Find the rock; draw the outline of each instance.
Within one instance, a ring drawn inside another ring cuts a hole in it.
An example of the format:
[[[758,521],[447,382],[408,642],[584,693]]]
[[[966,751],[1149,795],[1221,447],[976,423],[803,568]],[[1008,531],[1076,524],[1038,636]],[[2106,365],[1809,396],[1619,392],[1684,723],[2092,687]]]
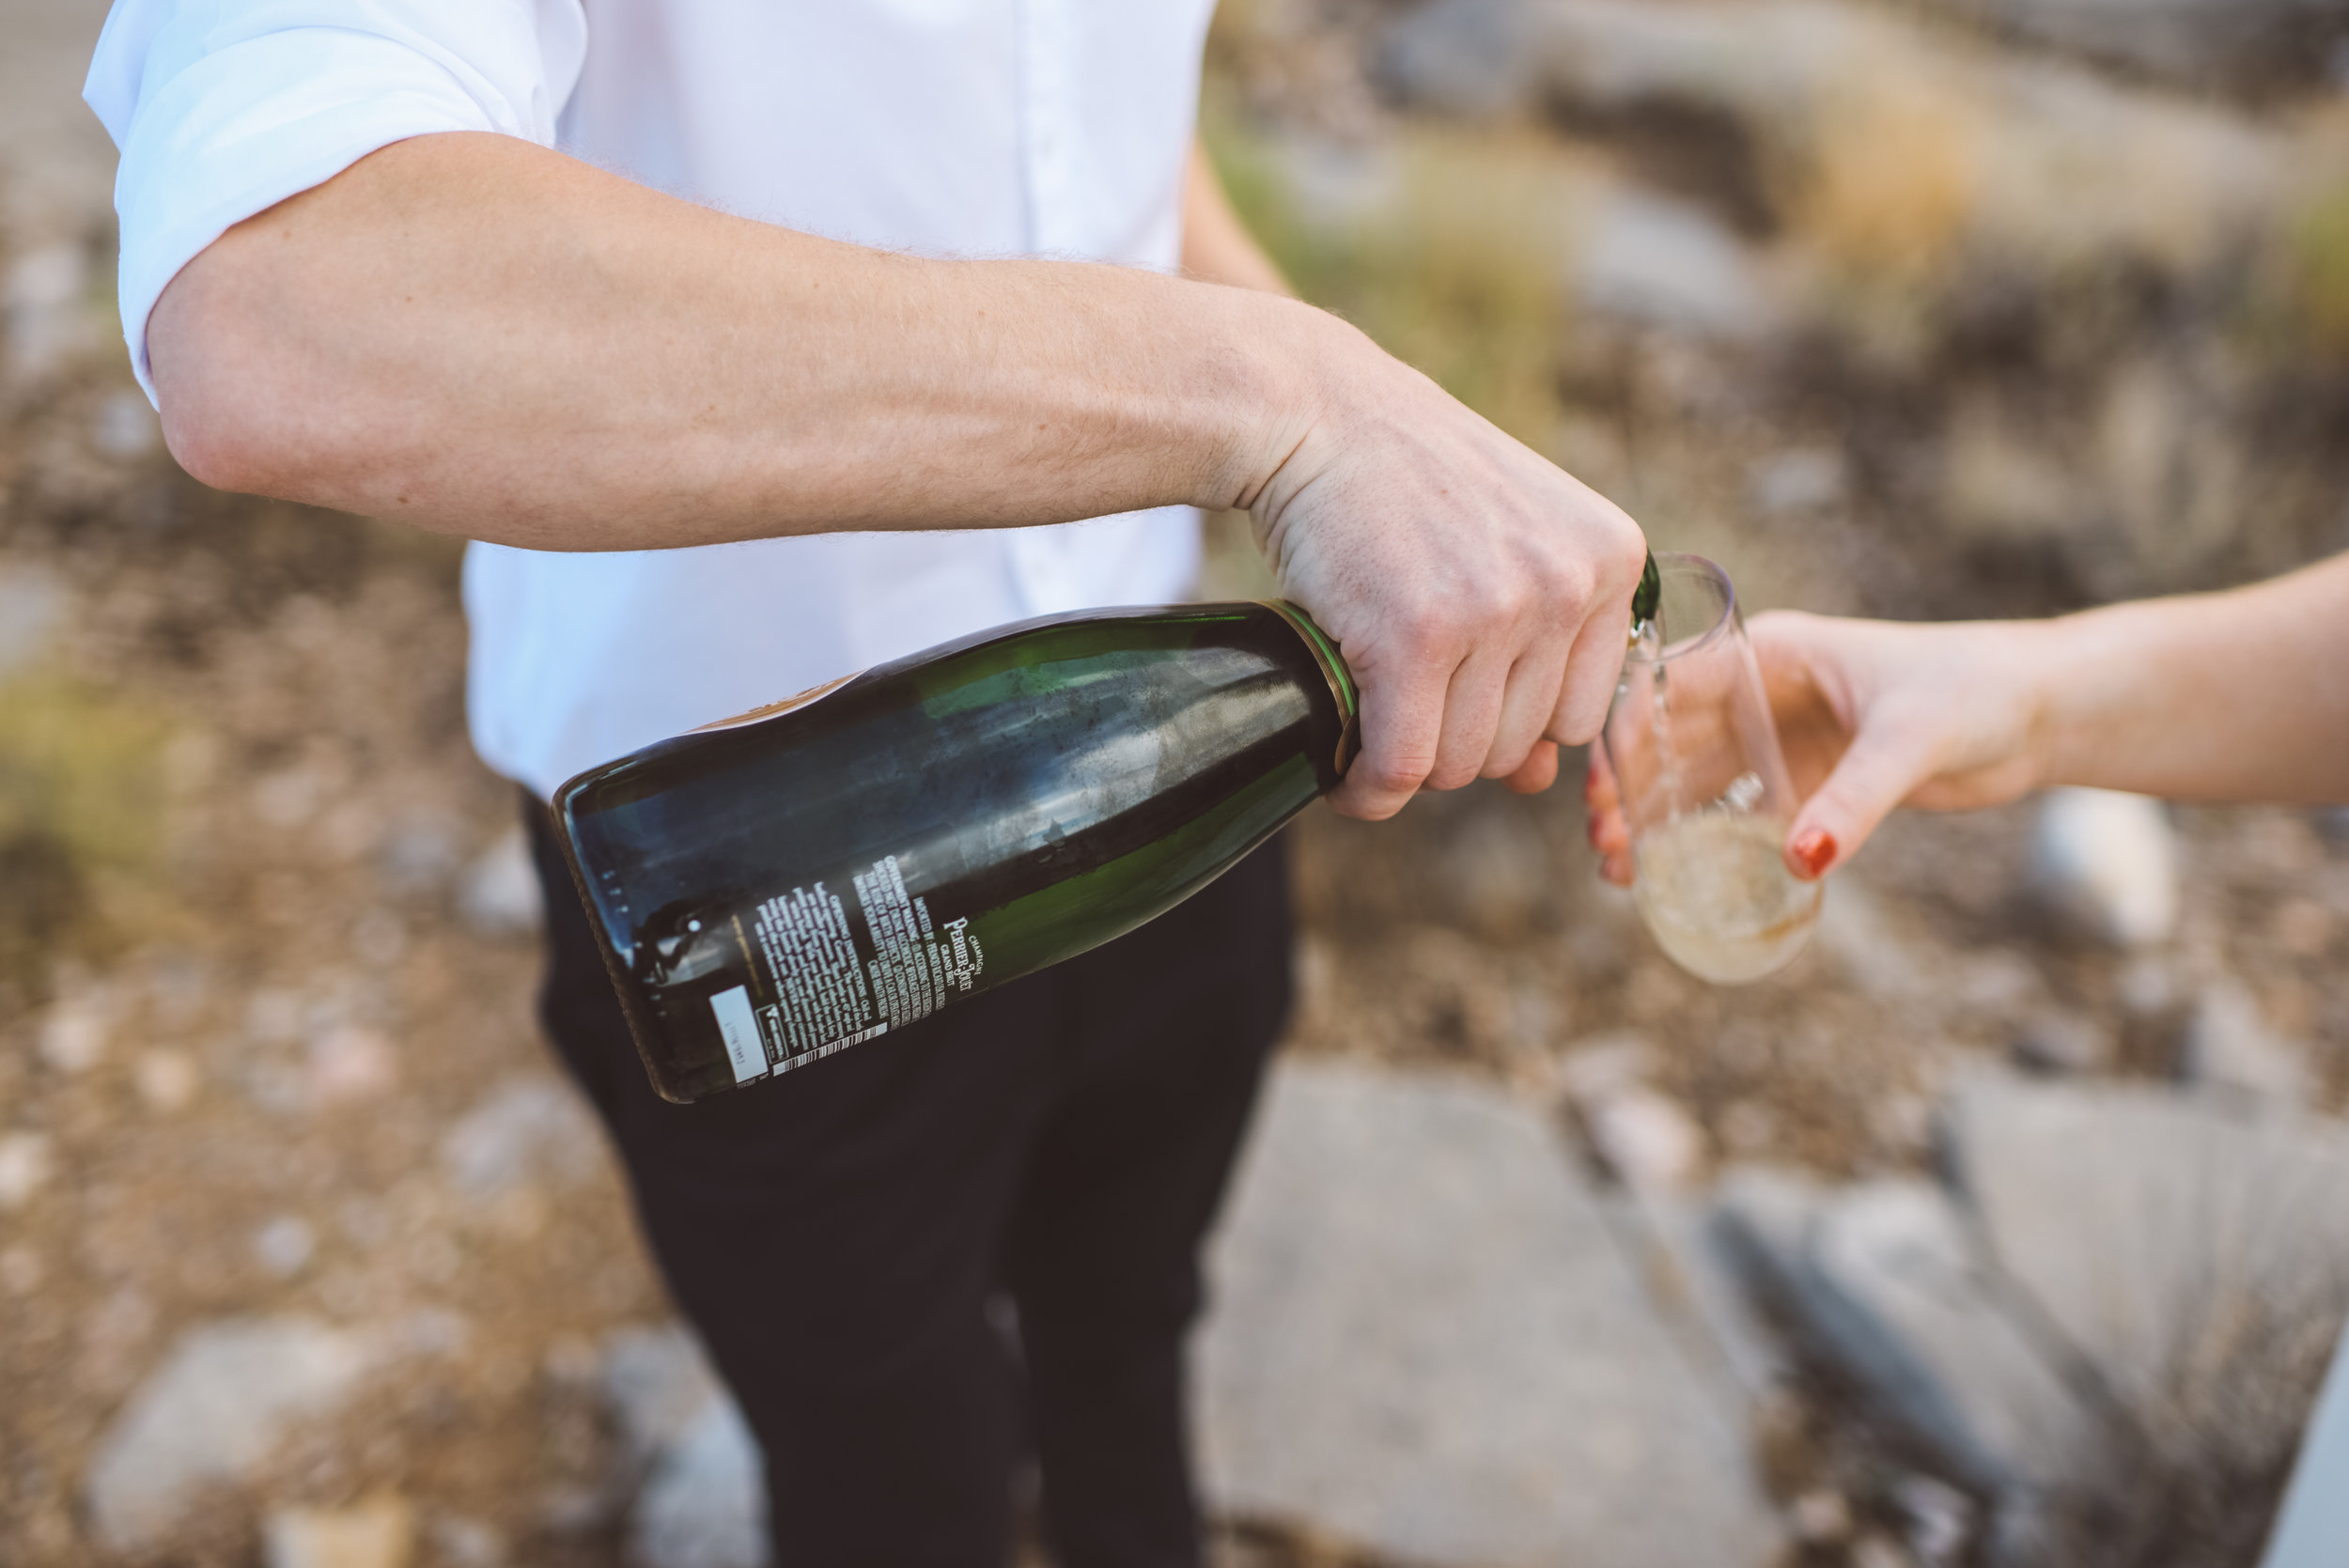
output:
[[[254,783],[248,795],[255,815],[267,826],[285,832],[309,822],[328,801],[333,790],[333,781],[321,768],[307,764],[295,764],[260,776]]]
[[[2127,255],[2165,271],[2223,263],[2232,238],[2248,238],[2297,176],[2284,138],[2203,105],[2120,85],[2095,72],[1981,50],[1952,48],[1945,31],[1888,8],[1797,0],[1439,0],[1405,10],[1380,39],[1377,68],[1390,89],[1408,103],[1477,119],[1548,114],[1586,135],[1620,132],[1635,163],[1642,130],[1667,124],[1709,149],[1708,179],[1689,182],[1743,228],[1785,225],[1839,264],[1899,266],[1965,253],[2034,264]]]
[[[1853,1520],[1848,1503],[1839,1492],[1823,1488],[1807,1492],[1795,1498],[1788,1508],[1789,1521],[1797,1539],[1805,1545],[1830,1545],[1847,1539],[1852,1532]]]
[[[387,1494],[341,1509],[284,1508],[270,1514],[263,1525],[265,1568],[406,1568],[414,1553],[415,1521],[413,1509],[405,1498]]]
[[[35,661],[46,648],[54,629],[64,621],[70,598],[61,577],[45,567],[12,563],[4,576],[0,574],[0,678]]]
[[[41,375],[85,346],[89,335],[79,309],[87,286],[88,257],[85,246],[69,241],[29,248],[18,256],[8,270],[5,290],[8,348],[16,375],[28,378]]]
[[[2349,1306],[2349,1132],[2330,1121],[2279,1114],[2253,1115],[2225,1102],[2137,1083],[2054,1084],[1987,1077],[1962,1086],[1946,1110],[1942,1131],[1947,1160],[2000,1265],[2122,1401],[2139,1411],[2186,1409],[2218,1391],[2202,1381],[2248,1373],[2240,1356],[2261,1350],[2261,1329],[2272,1314],[2322,1323]],[[2245,1386],[2233,1397],[2255,1404],[2258,1391]]]
[[[1977,1510],[1968,1495],[1928,1476],[1913,1474],[1902,1477],[1892,1488],[1892,1499],[1906,1523],[1909,1550],[1925,1568],[1950,1568],[1961,1560],[1975,1532]]]
[[[397,1052],[389,1039],[379,1031],[352,1024],[339,1024],[312,1038],[307,1050],[307,1098],[313,1106],[324,1109],[376,1099],[395,1086],[398,1076]]]
[[[500,1568],[508,1556],[504,1536],[495,1527],[466,1515],[443,1515],[431,1521],[428,1533],[435,1553],[446,1568]]]
[[[1917,1568],[1912,1559],[1893,1542],[1881,1535],[1869,1534],[1861,1537],[1854,1544],[1850,1553],[1850,1561],[1854,1568]]]
[[[1379,76],[1407,101],[1471,119],[1497,119],[1523,110],[1537,97],[1545,72],[1543,61],[1526,46],[1532,32],[1524,7],[1501,0],[1437,0],[1409,13],[1381,39],[1377,63]]]
[[[2302,1047],[2277,1034],[2267,1026],[2253,997],[2238,984],[2226,980],[2204,989],[2182,1040],[2178,1067],[2180,1077],[2188,1083],[2261,1101],[2290,1105],[2305,1104],[2312,1089],[2312,1070]]]
[[[1885,1179],[1824,1192],[1799,1177],[1770,1172],[1740,1172],[1721,1186],[1720,1219],[1760,1287],[1776,1299],[1814,1349],[1840,1369],[1878,1410],[1921,1442],[1951,1473],[1989,1491],[2036,1491],[2060,1483],[2095,1429],[2056,1365],[2018,1323],[1960,1213],[1937,1187],[1912,1179]]]
[[[1918,996],[1933,989],[1915,946],[1896,930],[1882,903],[1865,884],[1848,871],[1838,876],[1830,894],[1823,900],[1817,934],[1820,946],[1832,956],[1850,981],[1868,995],[1889,1000]]]
[[[1967,955],[1959,963],[1953,986],[1953,998],[1968,1010],[1995,1017],[2022,1011],[2045,991],[2045,982],[2036,966],[2022,955],[2010,950],[1993,949]]]
[[[2322,85],[2337,45],[2349,37],[2349,15],[2330,0],[1934,0],[1940,8],[2030,41],[2078,54],[2092,60],[2190,86]]]
[[[201,1083],[201,1072],[195,1061],[188,1052],[173,1048],[155,1048],[142,1052],[133,1069],[133,1085],[141,1100],[153,1111],[168,1114],[184,1109],[193,1100]]]
[[[459,893],[459,911],[471,928],[487,935],[519,935],[536,932],[544,922],[543,896],[524,833],[519,825],[502,835],[464,871]]]
[[[488,1094],[445,1133],[440,1150],[443,1167],[461,1196],[483,1202],[528,1186],[544,1176],[564,1185],[580,1179],[594,1169],[602,1155],[599,1129],[569,1086],[543,1073],[510,1079]]]
[[[2340,1483],[2349,1473],[2349,1331],[2345,1331],[2312,1412],[2260,1568],[2339,1568],[2344,1543],[2349,1543],[2349,1487]]]
[[[2141,1021],[2157,1020],[2174,1012],[2181,1004],[2180,987],[2170,964],[2154,954],[2139,954],[2123,965],[2117,978],[2116,995],[2125,1015]]]
[[[2052,912],[2073,927],[2121,948],[2140,947],[2164,940],[2175,930],[2181,904],[2175,838],[2162,803],[2146,797],[2082,787],[2050,790],[2042,802],[2033,847],[2035,887]]]
[[[1641,1036],[1627,1032],[1612,1032],[1579,1040],[1560,1056],[1553,1073],[1558,1092],[1572,1104],[1579,1106],[1594,1103],[1644,1082],[1657,1064],[1653,1048]]]
[[[398,821],[384,834],[377,852],[379,865],[386,881],[397,891],[412,892],[439,886],[458,869],[462,860],[459,825],[444,815],[428,813],[412,815]]]
[[[1594,1148],[1610,1172],[1630,1188],[1654,1192],[1680,1190],[1690,1185],[1701,1171],[1704,1155],[1704,1135],[1692,1117],[1674,1101],[1646,1086],[1636,1086],[1603,1099],[1583,1111]]]
[[[101,405],[91,431],[91,442],[101,455],[121,462],[148,456],[158,444],[162,436],[156,412],[140,392],[126,390],[110,395]]]
[[[21,1208],[49,1181],[54,1166],[52,1142],[46,1134],[35,1131],[22,1131],[0,1135],[0,1213]]]
[[[602,1385],[629,1453],[649,1471],[629,1518],[629,1560],[639,1568],[760,1568],[767,1560],[768,1545],[763,1459],[739,1407],[715,1378],[697,1343],[683,1327],[671,1325],[624,1330],[613,1336],[604,1353]]]
[[[185,1331],[117,1413],[100,1441],[86,1483],[89,1514],[100,1541],[114,1552],[144,1552],[163,1544],[186,1506],[209,1484],[238,1482],[264,1463],[296,1424],[331,1413],[353,1392],[373,1358],[365,1339],[301,1317],[245,1317],[208,1322]]]
[[[1614,193],[1589,217],[1574,279],[1580,303],[1598,314],[1703,337],[1748,341],[1766,335],[1777,316],[1757,265],[1734,232],[1703,210],[1688,204],[1626,190]]]
[[[628,1529],[628,1558],[636,1568],[764,1568],[770,1558],[763,1460],[756,1440],[732,1398],[721,1397],[705,1402],[698,1416],[661,1455],[631,1513]]]
[[[1497,941],[1520,936],[1536,918],[1552,893],[1553,877],[1549,850],[1537,823],[1510,798],[1477,800],[1460,813],[1442,840],[1440,854],[1445,891],[1455,914],[1468,928]]]
[[[1749,477],[1749,505],[1764,517],[1814,512],[1835,505],[1845,498],[1850,483],[1843,453],[1832,447],[1797,447],[1774,454],[1755,464]]]
[[[1714,1402],[1660,1324],[1582,1179],[1539,1110],[1465,1079],[1327,1063],[1293,1063],[1277,1069],[1212,1256],[1215,1304],[1197,1350],[1205,1489],[1219,1512],[1292,1523],[1407,1561],[1496,1562],[1586,1560],[1617,1565],[1759,1564],[1771,1559],[1779,1531],[1758,1494],[1729,1408]]]
[[[290,1279],[306,1268],[316,1250],[316,1236],[311,1225],[297,1216],[282,1215],[270,1219],[255,1233],[252,1243],[253,1255],[266,1272],[280,1280]]]
[[[103,1059],[109,1043],[111,1008],[103,1001],[95,999],[58,1003],[43,1018],[38,1046],[44,1063],[61,1073],[75,1075],[87,1071]]]
[[[2117,1046],[2110,1031],[2088,1016],[2065,1010],[2048,1010],[2035,1015],[2026,1022],[2015,1041],[2014,1055],[2020,1064],[2047,1073],[2078,1075],[2099,1072],[2110,1064]]]
[[[27,1296],[39,1287],[47,1273],[39,1253],[30,1247],[20,1244],[0,1250],[0,1289],[12,1296]]]
[[[1705,1157],[1705,1134],[1680,1105],[1644,1081],[1653,1065],[1653,1053],[1644,1042],[1634,1036],[1616,1034],[1571,1048],[1559,1062],[1553,1075],[1588,1138],[1593,1153],[1616,1180],[1643,1194],[1657,1195],[1684,1189],[1697,1177]]]
[[[1664,1320],[1694,1349],[1694,1358],[1728,1389],[1733,1402],[1747,1414],[1749,1427],[1767,1418],[1792,1380],[1794,1371],[1781,1336],[1764,1320],[1750,1293],[1744,1288],[1736,1256],[1721,1236],[1710,1193],[1639,1195],[1636,1219],[1648,1244],[1641,1273]]]
[[[604,1350],[601,1379],[604,1397],[616,1418],[624,1443],[632,1454],[648,1457],[677,1440],[709,1404],[723,1392],[695,1339],[679,1324],[625,1329],[613,1334]]]

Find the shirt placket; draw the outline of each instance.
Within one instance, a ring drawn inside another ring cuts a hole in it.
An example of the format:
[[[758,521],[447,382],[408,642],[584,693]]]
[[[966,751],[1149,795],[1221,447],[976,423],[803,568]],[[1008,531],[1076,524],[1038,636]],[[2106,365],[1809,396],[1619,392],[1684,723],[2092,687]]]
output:
[[[1087,252],[1078,160],[1082,156],[1074,106],[1075,0],[1015,0],[1019,28],[1021,148],[1027,200],[1027,238],[1032,254],[1074,257]],[[1075,536],[1066,529],[1029,528],[1010,531],[1007,546],[1013,580],[1031,614],[1077,606],[1082,598]]]

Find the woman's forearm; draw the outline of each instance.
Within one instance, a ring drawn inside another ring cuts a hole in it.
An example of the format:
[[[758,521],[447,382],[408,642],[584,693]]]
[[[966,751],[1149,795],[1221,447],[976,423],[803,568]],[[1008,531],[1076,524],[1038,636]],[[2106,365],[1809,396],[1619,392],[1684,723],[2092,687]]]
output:
[[[2280,578],[2228,592],[2122,604],[2049,622],[2038,672],[2046,783],[2089,784],[2186,800],[2320,802],[2349,800],[2349,553]]]
[[[1051,262],[945,262],[899,256],[734,218],[658,194],[524,141],[454,133],[395,144],[226,235],[176,278],[150,319],[149,341],[167,433],[183,462],[209,481],[541,549],[605,549],[692,544],[821,528],[962,526],[1053,521],[1174,502],[1245,505],[1313,391],[1298,365],[1337,324],[1294,303],[1126,269]]]

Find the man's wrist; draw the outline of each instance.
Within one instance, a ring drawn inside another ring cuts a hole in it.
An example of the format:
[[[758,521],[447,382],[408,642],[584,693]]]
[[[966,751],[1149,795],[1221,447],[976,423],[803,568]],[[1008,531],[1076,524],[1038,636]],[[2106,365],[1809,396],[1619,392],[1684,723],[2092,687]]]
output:
[[[1217,287],[1216,359],[1221,408],[1227,415],[1193,503],[1211,509],[1252,510],[1323,416],[1327,382],[1343,352],[1342,337],[1358,334],[1336,318],[1308,304],[1259,292]]]

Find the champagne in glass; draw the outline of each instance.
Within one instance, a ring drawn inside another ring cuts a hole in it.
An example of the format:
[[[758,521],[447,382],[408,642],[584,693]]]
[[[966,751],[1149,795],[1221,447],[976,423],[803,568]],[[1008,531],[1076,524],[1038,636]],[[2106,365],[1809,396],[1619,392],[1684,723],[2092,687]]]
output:
[[[1784,969],[1806,947],[1822,902],[1822,887],[1797,879],[1784,866],[1780,848],[1797,803],[1759,675],[1726,574],[1698,556],[1669,554],[1655,558],[1656,581],[1641,595],[1641,616],[1606,729],[1605,742],[1632,840],[1637,904],[1651,932],[1674,962],[1717,985],[1750,983]]]

